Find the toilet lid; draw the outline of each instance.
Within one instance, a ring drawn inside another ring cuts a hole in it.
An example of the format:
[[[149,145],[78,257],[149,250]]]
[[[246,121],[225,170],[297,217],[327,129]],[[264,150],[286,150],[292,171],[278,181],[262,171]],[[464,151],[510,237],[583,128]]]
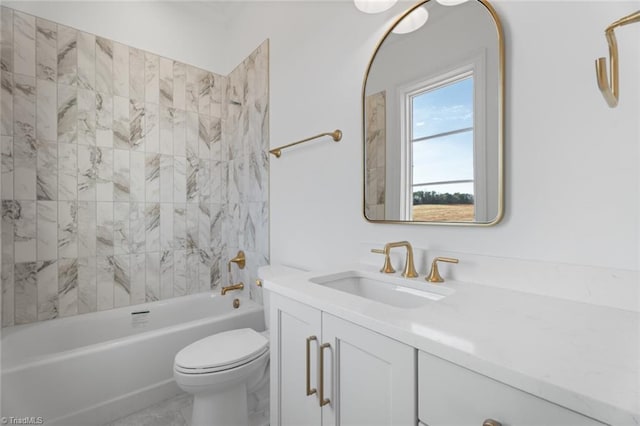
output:
[[[201,372],[205,370],[219,370],[244,364],[256,358],[265,352],[268,346],[268,339],[251,328],[243,328],[219,333],[199,340],[183,348],[175,357],[175,365],[181,370],[197,370]]]

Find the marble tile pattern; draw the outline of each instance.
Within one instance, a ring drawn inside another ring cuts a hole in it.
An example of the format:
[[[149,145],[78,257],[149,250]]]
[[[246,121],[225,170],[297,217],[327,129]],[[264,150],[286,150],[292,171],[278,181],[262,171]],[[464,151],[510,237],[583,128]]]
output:
[[[193,399],[193,395],[185,393],[181,393],[171,399],[165,400],[123,417],[122,417],[104,426],[187,426],[192,424]],[[264,407],[264,403],[259,399],[250,399],[250,409],[248,421],[248,426],[269,426],[269,409]]]
[[[0,7],[0,118],[2,245],[2,327],[58,318],[214,290],[231,282],[254,283],[258,267],[268,263],[268,42],[264,42],[227,77],[5,7]],[[247,253],[248,268],[227,273],[226,262],[241,248]]]
[[[193,403],[193,397],[187,393],[182,393],[177,396],[145,408],[139,411],[111,422],[104,426],[187,426],[191,424],[191,418]]]
[[[385,185],[386,173],[385,169],[386,159],[386,92],[383,91],[367,96],[365,100],[366,126],[365,133],[366,155],[366,170],[365,213],[367,218],[371,220],[385,220]]]

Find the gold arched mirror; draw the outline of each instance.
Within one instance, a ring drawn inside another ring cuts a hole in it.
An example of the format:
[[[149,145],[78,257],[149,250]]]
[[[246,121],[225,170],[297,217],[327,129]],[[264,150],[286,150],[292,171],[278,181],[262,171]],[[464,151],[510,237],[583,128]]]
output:
[[[407,10],[385,34],[375,50],[366,73],[363,85],[364,181],[364,216],[371,222],[385,222],[462,225],[495,225],[503,217],[504,193],[504,39],[499,17],[486,0],[426,0]],[[418,29],[406,28],[417,25],[422,23]]]

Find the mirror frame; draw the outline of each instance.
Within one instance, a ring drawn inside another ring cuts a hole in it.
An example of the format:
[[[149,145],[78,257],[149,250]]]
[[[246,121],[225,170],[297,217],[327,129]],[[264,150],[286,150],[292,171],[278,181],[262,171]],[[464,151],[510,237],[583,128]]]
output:
[[[362,158],[362,214],[367,222],[376,224],[437,225],[486,227],[493,226],[499,223],[504,218],[505,194],[504,136],[505,128],[505,58],[504,35],[502,24],[498,14],[488,0],[467,0],[476,1],[485,7],[493,19],[498,39],[498,52],[499,56],[498,73],[498,159],[498,208],[496,217],[490,222],[455,222],[423,221],[381,220],[369,219],[366,215],[366,122],[366,113],[365,109],[366,99],[366,86],[370,71],[376,56],[382,45],[392,31],[394,27],[414,10],[419,7],[435,0],[422,0],[412,6],[400,15],[386,31],[376,46],[367,66],[362,85],[362,145],[363,149]]]

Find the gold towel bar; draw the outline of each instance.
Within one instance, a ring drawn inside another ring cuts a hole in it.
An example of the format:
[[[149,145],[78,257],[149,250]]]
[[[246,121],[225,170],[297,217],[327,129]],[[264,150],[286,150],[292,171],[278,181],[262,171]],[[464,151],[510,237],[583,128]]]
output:
[[[610,64],[610,82],[607,76],[606,62],[606,58],[602,57],[597,59],[595,63],[596,67],[597,80],[598,86],[608,105],[612,108],[617,106],[619,97],[618,60],[618,51],[616,38],[614,32],[615,28],[640,21],[640,10],[639,10],[616,21],[606,28],[605,33],[609,48]]]
[[[338,129],[328,133],[322,133],[299,141],[278,147],[268,151],[272,154],[277,158],[280,158],[283,149],[285,149],[305,142],[325,136],[331,136],[335,142],[341,141],[342,135],[342,131]]]

